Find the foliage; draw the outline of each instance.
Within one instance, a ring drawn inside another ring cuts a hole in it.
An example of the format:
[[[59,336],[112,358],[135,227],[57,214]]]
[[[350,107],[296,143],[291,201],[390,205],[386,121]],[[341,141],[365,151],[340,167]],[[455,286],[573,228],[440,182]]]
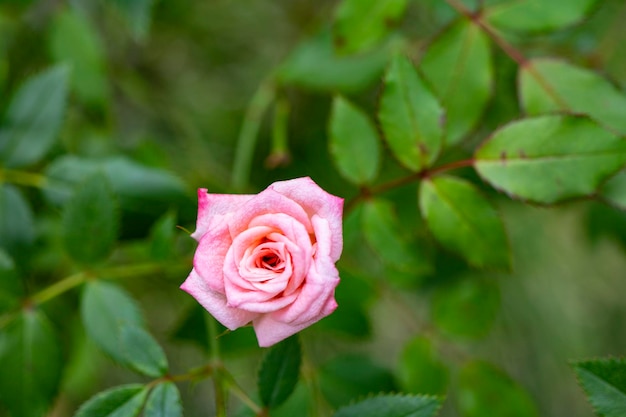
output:
[[[0,398],[0,417],[71,415],[79,417],[178,417],[183,415],[448,417],[565,415],[569,417],[622,416],[626,413],[626,368],[624,354],[626,205],[626,34],[622,27],[626,9],[621,0],[378,0],[206,2],[8,0],[0,3]],[[259,348],[249,326],[232,332],[219,325],[178,288],[192,267],[195,188],[208,188],[211,193],[254,193],[276,180],[309,175],[328,192],[345,198],[343,255],[339,263],[338,310],[317,324],[266,350]]]

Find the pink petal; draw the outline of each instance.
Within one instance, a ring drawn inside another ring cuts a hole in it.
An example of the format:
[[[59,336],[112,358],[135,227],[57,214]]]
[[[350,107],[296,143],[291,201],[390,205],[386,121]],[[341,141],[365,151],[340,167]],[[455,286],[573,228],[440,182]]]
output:
[[[231,236],[236,236],[248,228],[251,222],[255,217],[266,214],[282,214],[290,216],[297,222],[303,225],[308,232],[313,232],[310,222],[308,214],[299,204],[275,191],[270,187],[260,193],[249,200],[238,209],[229,222],[230,226]]]
[[[325,191],[321,188],[309,177],[305,177],[289,180],[276,182],[267,189],[272,189],[294,201],[303,207],[310,217],[317,214],[318,216],[327,220],[329,224],[331,233],[331,239],[330,252],[331,258],[335,263],[339,258],[343,248],[342,227],[343,199],[330,194]]]
[[[337,305],[332,294],[324,304],[323,308],[318,316],[308,321],[300,323],[286,323],[275,319],[272,314],[260,315],[253,323],[259,346],[263,347],[267,347],[279,342],[296,333],[310,326],[324,317],[328,316],[336,309]]]
[[[215,291],[224,293],[224,265],[227,253],[231,245],[231,240],[227,222],[221,218],[225,217],[221,215],[215,215],[212,219],[205,232],[200,239],[194,257],[194,269],[199,276],[203,279],[206,286]]]
[[[198,189],[198,213],[196,227],[196,231],[190,236],[199,241],[202,236],[206,233],[214,216],[219,215],[225,215],[236,211],[244,204],[251,199],[254,195],[240,195],[218,194],[208,194],[206,189]]]
[[[226,299],[223,294],[213,291],[207,286],[202,278],[198,275],[194,268],[180,288],[191,295],[216,319],[226,327],[233,330],[245,325],[256,318],[258,314],[235,308],[228,307],[226,303]]]

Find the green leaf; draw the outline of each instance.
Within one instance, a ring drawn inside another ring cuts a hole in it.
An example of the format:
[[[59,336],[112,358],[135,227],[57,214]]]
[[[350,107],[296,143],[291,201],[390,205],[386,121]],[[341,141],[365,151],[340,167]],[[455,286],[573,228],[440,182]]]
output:
[[[522,67],[519,73],[519,87],[520,101],[526,112],[530,115],[535,115],[557,111],[564,110],[588,115],[599,123],[617,132],[622,135],[626,135],[626,95],[607,80],[593,71],[575,66],[566,62],[550,58],[533,59],[526,65]],[[541,79],[537,79],[536,73],[540,75]]]
[[[154,0],[135,0],[131,1],[125,0],[113,0],[113,3],[119,8],[128,24],[135,39],[142,41],[148,36],[151,24],[152,16],[152,11]]]
[[[105,103],[108,87],[105,70],[105,58],[103,46],[95,30],[85,18],[84,15],[67,10],[59,13],[53,22],[48,39],[48,48],[53,59],[58,62],[63,62],[72,68],[71,86],[79,97],[87,103]]]
[[[410,340],[404,347],[398,361],[397,372],[403,391],[415,393],[432,394],[445,394],[448,383],[448,371],[445,365],[441,361],[430,339],[422,336],[417,336]]]
[[[380,199],[370,199],[363,205],[362,224],[365,240],[383,260],[385,264],[398,271],[421,276],[432,272],[432,266],[415,245],[411,245],[405,237],[406,232],[402,227],[390,202]]]
[[[111,252],[116,240],[118,229],[118,213],[115,201],[115,195],[111,192],[106,179],[101,173],[91,176],[80,186],[64,208],[62,221],[63,227],[63,240],[66,251],[77,262],[88,265],[105,260]]]
[[[297,335],[284,340],[270,348],[264,358],[259,372],[257,384],[262,402],[265,406],[272,408],[280,405],[290,396],[294,389],[298,380],[300,370],[301,358],[301,348]]]
[[[598,415],[602,417],[623,417],[626,413],[626,362],[623,358],[617,359],[609,358],[611,359],[598,359],[578,362],[573,365],[579,381],[586,393],[589,401]]]
[[[475,154],[475,167],[482,178],[496,188],[514,197],[545,204],[551,204],[571,198],[593,195],[601,183],[620,169],[626,161],[626,141],[601,127],[587,117],[564,115],[549,115],[517,121],[509,124],[497,131],[478,148]]]
[[[46,170],[46,176],[50,178],[51,185],[49,189],[44,190],[46,197],[52,202],[58,205],[64,204],[73,194],[74,186],[93,174],[101,172],[107,179],[114,193],[119,196],[121,208],[126,210],[147,211],[161,213],[174,202],[186,201],[187,188],[179,178],[164,170],[147,167],[127,158],[118,156],[102,159],[95,159],[83,158],[71,155],[65,155],[55,160]]]
[[[363,111],[359,109],[341,96],[336,96],[333,102],[329,127],[329,138],[330,152],[339,171],[346,179],[357,184],[364,184],[372,181],[377,175],[380,163],[380,143],[376,129],[372,122]]]
[[[176,214],[170,211],[161,217],[152,227],[150,233],[150,254],[153,259],[158,260],[164,260],[173,258],[175,245],[175,235],[177,231],[176,226]]]
[[[484,18],[497,29],[521,32],[539,32],[559,29],[581,21],[590,11],[597,0],[552,0],[548,2],[541,0],[507,0],[487,8],[484,13]]]
[[[39,417],[47,414],[60,382],[63,360],[60,349],[61,343],[46,317],[36,310],[26,309],[0,332],[0,363],[2,367],[0,374],[0,401],[14,416],[27,417]]]
[[[336,288],[335,297],[338,307],[333,314],[327,317],[315,326],[318,328],[335,331],[341,334],[357,338],[364,338],[371,335],[371,326],[369,317],[367,313],[367,308],[374,298],[374,290],[372,286],[369,282],[341,269],[340,273],[341,279],[341,285]]]
[[[426,85],[409,59],[401,55],[397,55],[392,62],[385,77],[383,91],[378,115],[385,138],[396,158],[405,166],[414,171],[418,171],[428,167],[432,164],[439,154],[443,144],[443,133],[444,112],[438,101]]]
[[[79,408],[74,417],[138,417],[149,390],[141,384],[128,384],[109,389],[98,394],[91,398]]]
[[[622,210],[626,210],[626,171],[622,170],[617,174],[604,183],[600,191],[600,196],[608,203]]]
[[[12,97],[0,128],[0,160],[6,167],[20,167],[38,162],[48,151],[53,145],[62,124],[66,107],[68,72],[67,66],[58,65],[28,79]]]
[[[119,329],[119,351],[121,352],[124,364],[142,374],[153,377],[157,377],[165,375],[168,369],[167,359],[163,350],[156,340],[143,328],[136,325],[132,325],[122,324]]]
[[[334,30],[334,38],[338,51],[348,54],[363,51],[377,45],[389,33],[390,29],[403,15],[407,5],[407,0],[343,0],[339,5],[335,13]]]
[[[419,198],[421,212],[434,236],[444,247],[460,255],[470,264],[477,267],[484,267],[498,269],[510,269],[510,252],[507,237],[502,222],[493,206],[471,183],[457,178],[442,176],[422,181]]]
[[[494,73],[488,37],[476,24],[466,19],[461,19],[449,28],[429,46],[420,62],[420,69],[440,100],[446,112],[446,142],[448,146],[457,144],[474,128],[482,116],[493,90]]]
[[[81,312],[82,320],[88,335],[101,349],[119,363],[145,375],[155,377],[164,375],[167,371],[167,361],[161,347],[144,328],[143,321],[137,304],[128,293],[116,285],[104,282],[93,281],[87,284],[83,292],[81,304]]]
[[[441,401],[434,397],[425,396],[393,395],[379,395],[339,409],[333,416],[336,417],[431,417],[436,415],[441,405]]]
[[[0,248],[5,249],[18,262],[24,258],[27,253],[26,249],[32,245],[36,237],[35,232],[34,219],[32,211],[28,203],[17,188],[11,185],[3,184],[0,187]]]
[[[335,358],[323,365],[320,370],[320,387],[325,397],[333,407],[343,406],[361,397],[374,393],[395,391],[396,387],[392,373],[387,369],[375,363],[369,357],[353,354],[346,354]]]
[[[494,282],[471,276],[460,280],[453,284],[441,288],[436,292],[431,305],[431,313],[435,324],[446,333],[456,336],[472,338],[477,338],[485,335],[491,327],[497,315],[500,305],[500,296],[498,287]]]
[[[0,249],[0,314],[1,314],[15,308],[19,305],[20,298],[19,297],[22,293],[21,283],[13,260],[4,250]]]
[[[349,92],[361,91],[378,80],[388,62],[393,44],[389,43],[361,54],[339,56],[334,53],[331,31],[325,29],[318,34],[304,41],[294,49],[278,70],[277,75],[279,81],[286,84],[292,84],[313,90]]]
[[[459,375],[459,386],[457,397],[458,408],[462,417],[482,417],[486,416],[511,417],[537,417],[538,415],[535,404],[527,392],[507,375],[487,362],[479,361],[472,361],[463,366]]]
[[[182,417],[183,413],[179,390],[173,382],[166,382],[157,385],[151,392],[144,407],[143,417]]]

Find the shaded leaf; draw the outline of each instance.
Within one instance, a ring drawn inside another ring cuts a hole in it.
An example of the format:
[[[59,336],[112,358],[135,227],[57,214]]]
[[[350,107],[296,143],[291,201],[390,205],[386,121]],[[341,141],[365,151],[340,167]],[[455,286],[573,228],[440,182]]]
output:
[[[105,176],[113,192],[119,197],[121,209],[143,211],[149,210],[161,213],[174,202],[187,201],[186,186],[180,179],[169,172],[161,169],[147,167],[127,158],[118,156],[102,159],[94,159],[78,157],[73,155],[65,155],[52,162],[46,170],[46,176],[50,178],[50,187],[44,190],[46,197],[55,204],[59,205],[64,204],[73,193],[75,185],[80,183],[87,177],[100,172]]]
[[[407,5],[407,0],[343,0],[338,6],[335,15],[334,28],[334,40],[338,51],[348,54],[363,51],[377,45],[389,32],[394,22],[398,21],[403,15]]]
[[[20,281],[13,259],[4,250],[0,249],[0,314],[10,310],[18,306],[19,301],[19,297],[22,293],[22,284]]]
[[[34,217],[30,206],[18,188],[8,184],[0,184],[0,247],[7,251],[18,263],[24,258],[27,253],[27,248],[31,246],[35,239],[35,232]]]
[[[626,135],[626,95],[607,80],[593,71],[575,66],[566,62],[550,58],[539,58],[531,61],[520,69],[519,76],[519,89],[520,101],[527,114],[534,115],[568,109],[572,112],[586,114],[601,124],[616,131],[622,135]],[[537,79],[535,73],[540,74],[541,80]]]
[[[423,396],[395,395],[379,395],[339,409],[334,415],[334,417],[431,417],[436,415],[441,405],[441,401],[435,397]]]
[[[180,393],[176,385],[172,381],[159,384],[153,388],[149,395],[144,408],[143,417],[182,417],[183,413],[183,410],[180,397]]]
[[[320,387],[325,397],[333,407],[339,407],[372,393],[387,392],[396,390],[396,385],[392,373],[387,369],[375,363],[369,357],[353,354],[346,354],[335,358],[323,365],[320,370]]]
[[[305,40],[294,49],[279,69],[277,74],[279,81],[288,84],[294,84],[306,88],[316,90],[350,92],[360,91],[378,80],[388,61],[392,48],[387,44],[364,53],[355,55],[337,56],[333,47],[331,30],[322,30],[319,34]]]
[[[622,359],[618,359],[608,358],[577,362],[573,365],[579,381],[586,393],[589,401],[598,415],[602,417],[621,417],[626,415],[626,360]]]
[[[145,375],[156,377],[164,375],[167,370],[167,362],[164,354],[160,346],[144,328],[143,321],[137,304],[128,293],[115,284],[105,282],[93,281],[86,284],[81,301],[81,316],[88,336],[106,353],[119,363]]]
[[[510,265],[510,252],[507,237],[502,222],[493,206],[470,182],[453,177],[442,176],[422,181],[419,197],[421,211],[429,228],[437,240],[446,248],[460,255],[473,266],[500,269],[508,269]]]
[[[369,317],[367,313],[367,307],[374,298],[374,290],[369,282],[343,270],[340,271],[341,281],[341,285],[336,288],[335,293],[335,298],[339,307],[334,312],[316,325],[317,328],[336,331],[344,335],[360,338],[368,337],[371,333],[371,326]]]
[[[74,417],[138,417],[149,390],[140,384],[129,384],[112,388],[108,390],[101,392],[90,399],[79,408]]]
[[[490,329],[497,315],[500,305],[500,296],[498,287],[495,283],[478,277],[469,276],[451,285],[440,288],[435,294],[431,305],[432,317],[435,324],[446,333],[457,336],[472,338],[484,336]]]
[[[370,245],[386,264],[395,270],[412,274],[418,277],[424,276],[432,271],[432,266],[425,257],[423,251],[408,242],[405,236],[405,232],[395,213],[391,203],[381,199],[372,199],[363,204],[362,224],[365,240]]]
[[[299,378],[301,358],[301,348],[297,335],[284,340],[270,348],[264,358],[259,372],[257,385],[259,390],[261,400],[264,405],[271,408],[278,406],[284,402],[292,393]]]
[[[375,127],[366,114],[341,96],[336,96],[333,101],[329,125],[329,142],[331,155],[340,173],[347,179],[357,184],[364,184],[372,181],[377,175],[380,162],[380,142]]]
[[[47,414],[59,386],[63,362],[60,349],[60,342],[51,325],[45,316],[36,310],[26,309],[20,313],[18,317],[7,325],[0,333],[0,363],[2,367],[0,374],[0,401],[13,415],[23,417],[40,417]]]
[[[540,203],[551,204],[571,198],[592,195],[603,181],[618,171],[626,161],[626,141],[599,126],[587,117],[564,115],[550,115],[517,121],[509,124],[497,131],[478,148],[475,154],[475,168],[483,179],[499,190],[515,197]]]
[[[105,72],[105,59],[103,47],[96,32],[82,14],[67,10],[58,14],[54,20],[48,37],[50,54],[55,61],[66,63],[72,69],[71,86],[80,98],[88,103],[103,103],[106,99],[108,85]]]
[[[418,336],[411,339],[404,347],[398,361],[397,372],[401,386],[405,392],[428,394],[445,394],[448,383],[448,371],[445,365],[441,361],[430,339],[422,336]]]
[[[548,2],[540,0],[510,0],[500,2],[487,8],[484,14],[486,20],[498,29],[525,32],[536,32],[560,29],[581,21],[590,11],[597,0],[552,0]]]
[[[538,416],[535,404],[527,392],[507,375],[487,362],[479,361],[472,361],[462,367],[459,377],[459,388],[456,399],[460,413],[464,417],[483,417],[489,415],[504,417],[534,417]]]
[[[14,95],[4,116],[2,125],[0,129],[0,160],[7,167],[20,167],[38,162],[48,151],[53,145],[63,121],[66,106],[68,75],[68,68],[63,65],[58,65],[26,80]]]
[[[90,177],[80,186],[64,208],[62,221],[63,227],[63,243],[68,254],[77,262],[88,265],[105,260],[113,249],[117,236],[119,219],[114,195],[111,191],[104,176],[99,173]]]
[[[171,259],[174,255],[175,239],[175,235],[177,231],[176,226],[176,215],[172,212],[167,212],[167,213],[157,220],[157,221],[152,227],[150,233],[150,254],[153,259],[160,260]]]
[[[385,77],[383,91],[378,115],[385,138],[396,158],[405,166],[414,171],[419,171],[430,166],[439,154],[443,144],[443,132],[444,112],[438,101],[424,82],[409,59],[401,55],[397,55],[392,62]]]
[[[448,29],[428,47],[420,62],[420,68],[425,78],[429,81],[435,93],[439,98],[446,112],[446,142],[448,146],[459,143],[476,125],[484,111],[492,92],[494,80],[494,74],[488,38],[477,25],[466,19],[462,19]]]
[[[622,210],[626,210],[626,171],[622,170],[605,182],[600,191],[600,196],[612,205]]]

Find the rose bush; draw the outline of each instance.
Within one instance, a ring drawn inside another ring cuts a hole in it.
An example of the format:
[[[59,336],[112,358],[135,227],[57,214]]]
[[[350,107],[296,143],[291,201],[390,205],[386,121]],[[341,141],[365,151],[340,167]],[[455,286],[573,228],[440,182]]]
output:
[[[236,195],[208,194],[206,188],[198,191],[198,214],[196,230],[192,235],[199,243],[195,253],[193,269],[181,288],[190,294],[222,324],[232,330],[252,322],[260,345],[266,347],[281,341],[333,312],[337,306],[334,295],[339,278],[335,263],[339,258],[343,247],[342,228],[343,199],[327,193],[308,177],[274,183],[257,195]]]

